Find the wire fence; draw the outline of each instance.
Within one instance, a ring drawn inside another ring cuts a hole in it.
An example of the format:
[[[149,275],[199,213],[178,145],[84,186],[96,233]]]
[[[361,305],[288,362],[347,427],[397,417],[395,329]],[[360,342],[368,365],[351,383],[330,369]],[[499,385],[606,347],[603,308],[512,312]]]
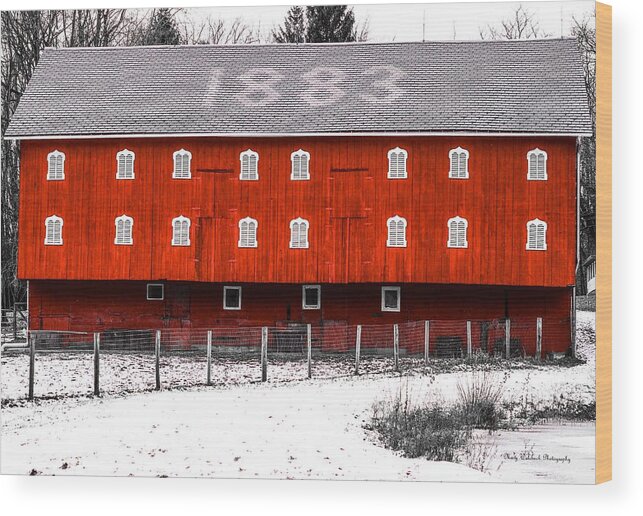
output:
[[[508,358],[527,357],[544,358],[543,349],[566,349],[570,336],[565,330],[570,321],[543,327],[542,318],[533,319],[456,321],[450,320],[415,321],[398,324],[370,325],[327,324],[319,325],[294,324],[282,327],[183,328],[154,330],[123,330],[88,332],[29,331],[24,352],[3,353],[3,399],[60,397],[78,395],[118,394],[166,388],[182,388],[203,385],[231,385],[264,381],[290,381],[311,378],[332,378],[350,375],[402,371],[425,367],[431,360],[485,355]]]

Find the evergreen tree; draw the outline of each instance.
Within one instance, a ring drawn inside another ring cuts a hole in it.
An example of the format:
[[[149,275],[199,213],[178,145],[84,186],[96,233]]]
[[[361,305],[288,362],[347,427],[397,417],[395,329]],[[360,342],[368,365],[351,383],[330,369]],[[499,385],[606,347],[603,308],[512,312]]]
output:
[[[349,9],[346,5],[338,5],[334,6],[308,6],[306,9],[307,25],[306,36],[306,41],[310,43],[337,42],[351,42],[356,41],[355,18],[352,8]]]
[[[283,26],[279,26],[272,34],[274,41],[278,43],[304,43],[306,40],[306,23],[304,9],[300,6],[293,6],[288,11]]]
[[[181,37],[178,26],[171,9],[167,8],[154,9],[148,25],[143,36],[143,45],[178,45],[181,41]]]

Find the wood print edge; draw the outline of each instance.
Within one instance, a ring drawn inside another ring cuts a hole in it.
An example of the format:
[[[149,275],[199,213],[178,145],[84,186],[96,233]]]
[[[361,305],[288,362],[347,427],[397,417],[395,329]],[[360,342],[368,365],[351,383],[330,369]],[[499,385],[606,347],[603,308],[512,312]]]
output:
[[[597,86],[596,105],[596,143],[597,237],[597,280],[596,335],[596,399],[597,403],[596,432],[596,484],[612,480],[612,272],[611,268],[612,254],[611,228],[612,220],[612,183],[611,179],[612,167],[612,6],[596,2],[596,15],[597,59],[596,66]]]

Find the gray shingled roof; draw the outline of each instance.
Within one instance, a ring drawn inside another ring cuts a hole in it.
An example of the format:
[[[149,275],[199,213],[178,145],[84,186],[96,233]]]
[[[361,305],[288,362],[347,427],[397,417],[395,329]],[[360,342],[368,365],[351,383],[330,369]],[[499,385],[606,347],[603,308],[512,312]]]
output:
[[[592,132],[579,53],[573,39],[553,39],[529,41],[445,42],[361,44],[197,46],[154,47],[73,48],[45,50],[7,131],[9,138],[65,135],[266,134],[465,132],[579,134]],[[266,94],[252,89],[271,86]],[[309,90],[316,83],[320,90]]]

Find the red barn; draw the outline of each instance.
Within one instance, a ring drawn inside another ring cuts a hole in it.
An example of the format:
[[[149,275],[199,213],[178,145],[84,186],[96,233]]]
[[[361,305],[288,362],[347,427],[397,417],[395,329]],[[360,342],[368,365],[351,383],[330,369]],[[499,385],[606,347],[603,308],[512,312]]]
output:
[[[6,135],[21,141],[19,276],[28,280],[31,329],[82,330],[278,325],[307,322],[321,325],[393,323],[402,321],[543,318],[545,351],[565,351],[571,344],[577,247],[578,138],[592,133],[580,58],[573,39],[535,41],[45,49]]]

